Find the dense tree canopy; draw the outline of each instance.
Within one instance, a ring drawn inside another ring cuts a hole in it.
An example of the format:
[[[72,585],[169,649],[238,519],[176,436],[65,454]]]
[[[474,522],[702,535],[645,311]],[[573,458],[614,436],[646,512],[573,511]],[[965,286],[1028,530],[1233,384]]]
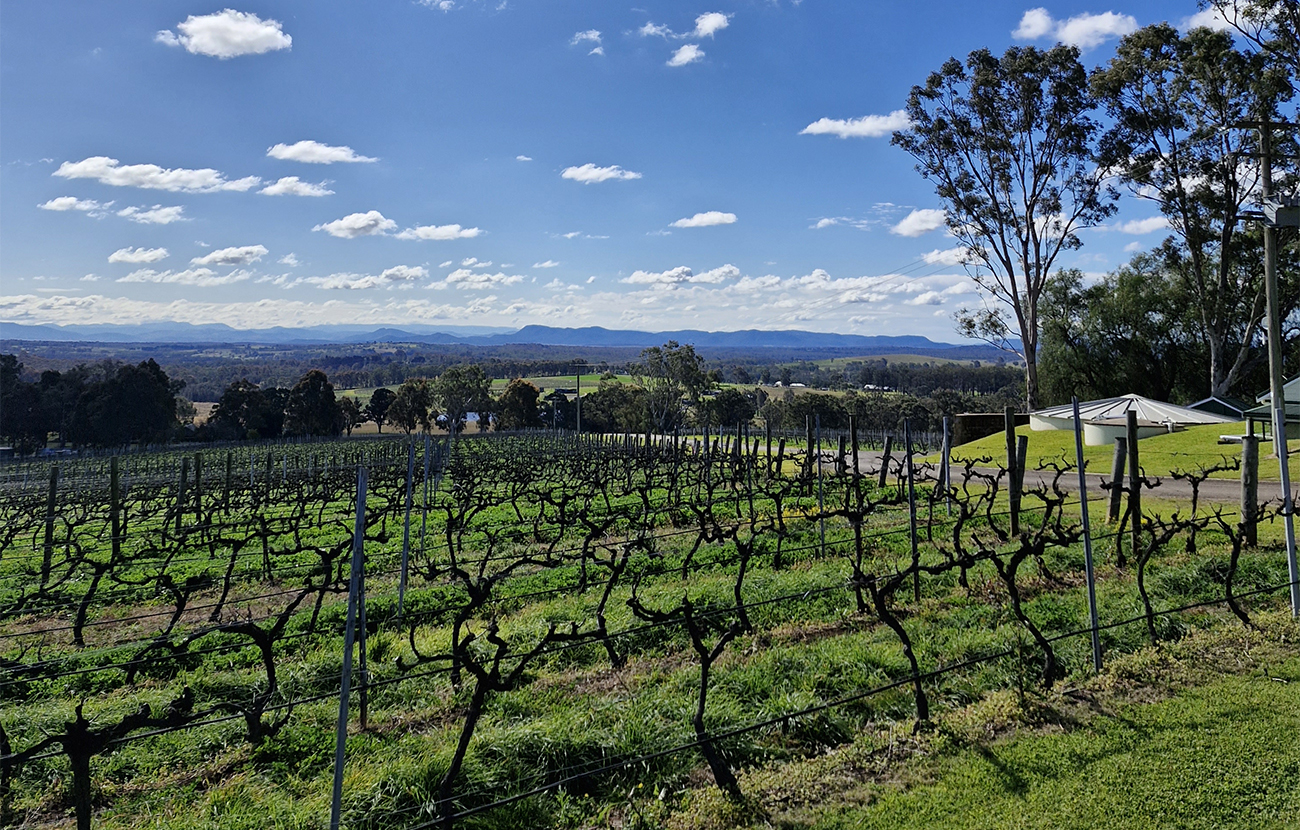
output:
[[[1096,170],[1094,141],[1097,125],[1090,115],[1093,105],[1077,49],[1061,45],[1045,51],[1030,47],[1012,47],[1000,59],[984,48],[970,53],[964,65],[954,58],[912,91],[905,107],[911,126],[894,134],[893,142],[915,158],[918,172],[933,182],[946,211],[948,229],[965,250],[971,277],[995,304],[960,313],[962,331],[1014,349],[1026,360],[1026,403],[1036,409],[1039,395],[1037,365],[1040,300],[1059,254],[1080,247],[1079,230],[1098,224],[1114,211],[1113,196]]]

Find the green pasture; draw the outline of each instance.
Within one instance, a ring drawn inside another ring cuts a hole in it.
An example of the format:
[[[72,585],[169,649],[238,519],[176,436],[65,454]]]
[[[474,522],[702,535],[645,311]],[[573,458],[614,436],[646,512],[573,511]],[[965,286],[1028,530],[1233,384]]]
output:
[[[1219,435],[1244,435],[1246,428],[1245,423],[1194,426],[1178,432],[1153,436],[1139,441],[1140,465],[1151,475],[1166,475],[1174,471],[1195,471],[1240,458],[1241,444],[1218,444]],[[1075,440],[1073,431],[1035,431],[1026,426],[1017,428],[1017,434],[1029,437],[1026,466],[1032,469],[1042,464],[1062,461],[1075,462]],[[999,433],[953,448],[953,460],[991,458],[993,464],[1005,466],[1007,453],[1005,433]],[[1088,472],[1109,475],[1114,453],[1114,446],[1084,446],[1084,458]],[[1272,441],[1260,443],[1260,476],[1262,480],[1279,481],[1281,471],[1272,455]],[[1292,482],[1300,480],[1300,455],[1292,448],[1289,457]],[[1229,479],[1239,478],[1238,472],[1217,472],[1211,477]],[[937,460],[937,455],[926,460]]]

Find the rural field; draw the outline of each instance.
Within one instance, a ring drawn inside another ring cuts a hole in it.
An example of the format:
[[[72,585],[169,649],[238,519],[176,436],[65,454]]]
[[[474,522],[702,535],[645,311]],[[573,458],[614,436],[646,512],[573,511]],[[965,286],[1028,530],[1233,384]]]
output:
[[[1146,487],[1140,529],[1104,523],[1099,497],[1092,509],[1090,583],[1078,497],[1055,485],[1015,490],[1007,473],[955,463],[950,488],[934,483],[928,464],[876,469],[826,442],[821,452],[733,432],[702,439],[534,434],[334,441],[10,465],[0,481],[0,746],[4,753],[0,818],[7,827],[327,828],[337,785],[339,826],[357,828],[488,827],[1151,827],[1285,827],[1297,806],[1299,631],[1287,608],[1288,573],[1275,512],[1263,509],[1255,546],[1236,512],[1214,505],[1173,511]],[[1089,584],[1095,586],[1096,629],[1089,613]]]

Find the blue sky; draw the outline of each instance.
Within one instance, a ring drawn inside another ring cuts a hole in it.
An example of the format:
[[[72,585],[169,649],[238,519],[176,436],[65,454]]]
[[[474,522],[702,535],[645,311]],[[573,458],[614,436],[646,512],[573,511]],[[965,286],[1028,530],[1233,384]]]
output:
[[[867,334],[921,334],[953,342],[952,312],[979,299],[961,266],[953,263],[934,192],[888,138],[909,90],[946,59],[984,46],[998,52],[1015,43],[1077,42],[1089,67],[1105,62],[1122,32],[1164,19],[1183,27],[1198,10],[1193,2],[1128,2],[1124,6],[744,0],[619,4],[530,0],[374,0],[370,2],[93,2],[6,3],[0,28],[0,320],[29,323],[219,322],[242,328],[340,323],[422,326],[596,325],[648,329],[797,328]],[[1084,232],[1084,248],[1060,263],[1100,274],[1162,239],[1151,206],[1128,201],[1106,229]]]

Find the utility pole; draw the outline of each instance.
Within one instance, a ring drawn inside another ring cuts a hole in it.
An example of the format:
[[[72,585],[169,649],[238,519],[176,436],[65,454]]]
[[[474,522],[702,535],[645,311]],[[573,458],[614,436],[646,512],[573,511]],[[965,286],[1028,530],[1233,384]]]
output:
[[[1263,230],[1265,254],[1264,272],[1267,308],[1267,327],[1274,447],[1280,468],[1285,534],[1289,572],[1291,605],[1293,617],[1300,617],[1300,570],[1298,566],[1293,516],[1294,506],[1289,475],[1281,327],[1281,318],[1277,269],[1277,252],[1276,227],[1300,227],[1300,209],[1288,203],[1272,200],[1272,132],[1275,127],[1291,127],[1295,125],[1276,123],[1265,120],[1249,125],[1258,128],[1260,141],[1261,187],[1264,215]]]

